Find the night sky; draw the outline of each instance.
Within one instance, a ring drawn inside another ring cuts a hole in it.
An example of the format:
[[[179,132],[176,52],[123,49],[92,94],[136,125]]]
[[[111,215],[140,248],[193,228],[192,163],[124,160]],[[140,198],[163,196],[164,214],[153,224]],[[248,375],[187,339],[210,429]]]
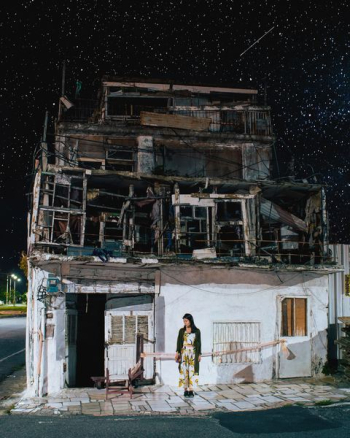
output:
[[[349,6],[346,1],[333,1],[321,7],[321,2],[306,1],[166,0],[134,1],[108,0],[92,1],[44,0],[18,1],[14,0],[1,6],[0,33],[1,158],[0,165],[0,204],[1,223],[0,272],[16,270],[21,250],[26,249],[26,195],[33,177],[33,153],[40,140],[46,109],[50,114],[49,134],[53,134],[53,122],[57,114],[61,83],[62,60],[67,60],[66,95],[74,99],[76,79],[82,82],[81,97],[92,98],[103,74],[174,79],[178,81],[256,87],[262,92],[266,82],[268,103],[272,106],[273,127],[277,138],[276,149],[281,165],[279,177],[287,175],[284,163],[294,157],[296,177],[327,184],[332,242],[350,243],[349,219],[350,183],[349,171],[350,71]],[[270,32],[242,56],[243,52],[272,28]]]

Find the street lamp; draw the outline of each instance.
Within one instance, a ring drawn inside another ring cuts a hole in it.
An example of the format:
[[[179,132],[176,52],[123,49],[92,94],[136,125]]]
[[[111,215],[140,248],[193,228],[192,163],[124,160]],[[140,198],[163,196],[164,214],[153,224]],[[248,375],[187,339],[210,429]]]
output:
[[[10,287],[9,300],[11,297],[11,290],[12,292],[11,285],[11,279],[13,280],[14,286],[14,291],[12,299],[13,304],[15,305],[16,289],[16,281],[20,282],[19,276],[18,278],[15,274],[11,274],[10,281]]]
[[[16,281],[14,284],[14,295],[13,300],[15,306],[16,303]],[[18,282],[22,281],[21,280],[21,279],[17,277],[15,280]]]

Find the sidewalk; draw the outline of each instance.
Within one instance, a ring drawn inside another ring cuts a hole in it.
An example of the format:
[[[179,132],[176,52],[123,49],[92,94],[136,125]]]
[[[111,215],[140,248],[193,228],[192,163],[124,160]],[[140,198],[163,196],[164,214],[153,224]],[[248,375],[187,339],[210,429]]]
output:
[[[137,388],[132,398],[125,394],[105,400],[105,391],[92,388],[85,388],[65,389],[57,394],[42,398],[21,399],[11,411],[11,414],[58,415],[68,416],[81,414],[97,416],[118,415],[155,415],[159,414],[184,415],[205,415],[215,412],[244,411],[248,410],[252,411],[279,407],[289,404],[301,404],[305,405],[324,404],[340,402],[350,402],[350,386],[345,384],[339,388],[315,379],[290,379],[286,381],[281,381],[252,384],[206,385],[200,386],[194,398],[189,399],[183,397],[183,391],[176,387],[162,386],[146,386]]]
[[[20,401],[23,395],[25,389],[26,383],[26,377],[25,366],[19,370],[8,376],[5,380],[0,383],[0,415],[8,414],[15,404]]]

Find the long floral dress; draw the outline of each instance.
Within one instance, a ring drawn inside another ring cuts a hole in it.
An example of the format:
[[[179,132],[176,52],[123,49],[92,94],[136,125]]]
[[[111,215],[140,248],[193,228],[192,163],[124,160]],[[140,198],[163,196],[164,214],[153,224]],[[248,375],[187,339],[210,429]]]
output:
[[[183,387],[186,389],[192,389],[198,386],[198,373],[195,373],[194,367],[195,363],[195,350],[194,345],[195,337],[195,333],[188,333],[184,332],[183,346],[181,352],[180,376],[179,381],[179,387]]]

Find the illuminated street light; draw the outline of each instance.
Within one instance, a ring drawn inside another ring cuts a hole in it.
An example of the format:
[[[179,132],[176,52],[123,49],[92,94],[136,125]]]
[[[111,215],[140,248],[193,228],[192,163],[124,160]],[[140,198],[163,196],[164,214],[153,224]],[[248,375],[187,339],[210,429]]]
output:
[[[14,288],[13,303],[15,306],[16,302],[16,281],[19,282],[21,281],[19,277],[15,276],[14,277]]]
[[[11,285],[11,279],[13,282],[14,290],[13,292],[12,301],[15,306],[16,294],[16,281],[20,282],[21,281],[19,277],[14,274],[10,274],[12,275],[9,278],[9,289],[6,299],[7,297],[7,303],[8,305],[10,300],[11,302],[11,294],[12,290]]]

